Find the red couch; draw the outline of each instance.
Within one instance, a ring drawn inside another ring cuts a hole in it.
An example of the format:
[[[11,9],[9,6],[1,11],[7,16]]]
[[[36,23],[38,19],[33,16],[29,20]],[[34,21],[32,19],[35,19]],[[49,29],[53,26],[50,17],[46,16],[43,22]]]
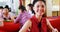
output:
[[[14,24],[13,22],[4,22],[4,26],[2,27],[0,27],[0,32],[18,32],[20,25],[19,23]],[[53,27],[58,29],[59,31],[60,32],[60,16],[56,17],[47,17]]]
[[[4,22],[4,26],[2,28],[0,25],[0,32],[18,32],[20,25],[21,24],[17,23],[16,24],[12,22]]]
[[[47,17],[53,27],[58,29],[59,31],[60,32],[60,16],[56,17]]]

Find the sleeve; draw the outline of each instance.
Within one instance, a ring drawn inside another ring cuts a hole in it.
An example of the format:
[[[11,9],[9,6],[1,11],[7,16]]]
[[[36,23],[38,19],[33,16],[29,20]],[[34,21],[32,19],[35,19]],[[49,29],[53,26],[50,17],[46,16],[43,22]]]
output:
[[[21,14],[20,13],[14,21],[14,23],[20,22],[19,21],[21,17]]]
[[[27,18],[30,19],[31,18],[31,14],[27,13]]]

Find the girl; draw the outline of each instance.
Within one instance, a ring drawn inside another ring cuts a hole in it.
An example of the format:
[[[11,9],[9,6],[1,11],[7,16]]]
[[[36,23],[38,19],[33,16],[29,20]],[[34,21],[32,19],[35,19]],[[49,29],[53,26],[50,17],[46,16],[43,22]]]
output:
[[[45,9],[46,10],[45,4],[46,5],[45,1],[41,0],[34,0],[33,3],[33,10],[35,11],[35,15],[25,23],[21,30],[18,32],[26,32],[29,28],[30,30],[30,32],[47,32],[47,25],[53,32],[57,32],[57,29],[53,28],[50,23],[50,22],[45,20],[47,19],[42,17],[46,17],[45,14],[46,16],[45,11],[46,13]]]
[[[27,7],[28,9],[27,10],[31,15],[32,17],[35,13],[33,10],[33,5],[32,4],[28,4]]]
[[[3,13],[2,16],[3,20],[4,18],[4,22],[6,20],[13,21],[11,15],[9,13],[10,9],[9,11],[9,7],[10,6],[6,5],[3,10],[2,13]]]
[[[19,11],[20,11],[18,16],[17,17],[14,22],[17,23],[18,21],[21,25],[20,29],[22,27],[27,20],[31,18],[30,14],[26,11],[26,8],[22,5],[20,6],[19,7]]]

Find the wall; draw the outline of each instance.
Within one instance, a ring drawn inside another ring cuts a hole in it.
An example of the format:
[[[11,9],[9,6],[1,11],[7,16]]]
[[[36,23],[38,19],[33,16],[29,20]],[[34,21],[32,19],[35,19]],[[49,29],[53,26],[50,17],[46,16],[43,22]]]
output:
[[[52,0],[46,0],[47,12],[47,16],[52,16]]]

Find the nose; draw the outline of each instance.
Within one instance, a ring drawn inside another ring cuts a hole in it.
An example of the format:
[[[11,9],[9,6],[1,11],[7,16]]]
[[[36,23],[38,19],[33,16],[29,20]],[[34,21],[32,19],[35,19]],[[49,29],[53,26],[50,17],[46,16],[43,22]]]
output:
[[[40,5],[39,10],[39,11],[43,11],[41,10],[43,9]]]
[[[44,8],[40,6],[39,9],[40,12],[44,12]]]

